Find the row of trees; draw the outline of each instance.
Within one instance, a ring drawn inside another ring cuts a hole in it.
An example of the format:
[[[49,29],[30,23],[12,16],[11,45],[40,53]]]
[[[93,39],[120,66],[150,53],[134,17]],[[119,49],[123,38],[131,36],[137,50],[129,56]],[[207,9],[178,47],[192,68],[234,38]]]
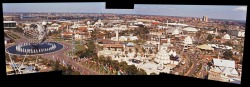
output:
[[[63,75],[80,75],[80,72],[76,71],[73,70],[70,65],[65,66],[61,65],[59,61],[54,61],[56,62],[53,61],[51,62],[50,62],[53,70],[58,71],[60,71],[61,70]]]
[[[124,73],[122,74],[131,75],[147,75],[147,74],[143,69],[139,69],[134,65],[129,65],[124,61],[120,62],[120,64],[117,60],[113,60],[109,57],[99,56],[101,57],[96,57],[92,59],[93,61],[98,62],[96,63],[103,65],[104,67],[102,68],[107,67],[112,70],[119,71],[123,71]]]
[[[92,57],[97,57],[96,48],[94,42],[95,41],[90,41],[86,44],[85,48],[87,48],[85,50],[81,50],[75,53],[77,54],[75,55],[79,55],[80,58],[85,58],[83,57],[87,58]]]
[[[150,30],[151,29],[141,26],[140,27],[133,30],[127,30],[120,32],[120,35],[127,35],[132,34],[139,37],[140,38],[144,40],[148,39],[149,38],[147,34],[149,34]]]

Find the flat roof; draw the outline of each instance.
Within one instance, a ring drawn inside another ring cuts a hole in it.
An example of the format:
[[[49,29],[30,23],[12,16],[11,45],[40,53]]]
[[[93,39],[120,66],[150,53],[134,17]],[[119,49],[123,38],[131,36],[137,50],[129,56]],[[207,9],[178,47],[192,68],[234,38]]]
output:
[[[4,23],[18,23],[15,21],[4,21]]]

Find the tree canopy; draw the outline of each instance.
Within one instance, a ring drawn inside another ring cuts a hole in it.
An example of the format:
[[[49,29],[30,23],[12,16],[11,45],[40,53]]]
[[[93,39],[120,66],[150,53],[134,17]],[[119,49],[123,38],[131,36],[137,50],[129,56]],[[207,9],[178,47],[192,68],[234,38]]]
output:
[[[232,58],[233,54],[231,50],[226,50],[223,54],[224,58],[230,60]]]
[[[212,41],[213,39],[213,37],[210,33],[207,37],[208,42],[209,41]]]

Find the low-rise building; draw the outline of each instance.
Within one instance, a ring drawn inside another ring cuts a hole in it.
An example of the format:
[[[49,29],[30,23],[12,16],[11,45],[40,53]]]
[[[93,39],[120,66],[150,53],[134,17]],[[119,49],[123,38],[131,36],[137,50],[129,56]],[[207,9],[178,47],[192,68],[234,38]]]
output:
[[[239,78],[241,77],[237,70],[236,71],[235,65],[235,61],[229,60],[219,59],[213,58],[213,62],[212,60],[213,66],[212,64],[210,71],[209,69],[208,79],[213,80],[221,81],[225,82],[229,82],[234,80],[235,78]]]

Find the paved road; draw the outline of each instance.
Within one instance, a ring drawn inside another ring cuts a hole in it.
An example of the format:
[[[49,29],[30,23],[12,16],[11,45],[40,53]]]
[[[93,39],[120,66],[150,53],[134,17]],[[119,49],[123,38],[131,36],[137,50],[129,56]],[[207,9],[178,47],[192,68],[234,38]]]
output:
[[[96,71],[89,69],[85,67],[77,61],[74,61],[76,60],[69,58],[66,54],[65,56],[65,52],[71,50],[71,44],[69,44],[65,42],[59,42],[64,45],[64,48],[54,53],[42,55],[41,57],[44,58],[51,60],[52,60],[56,61],[54,60],[57,59],[62,63],[63,63],[63,61],[68,64],[72,66],[73,67],[74,67],[76,68],[72,70],[76,70],[79,71],[81,75],[97,75],[98,73]],[[20,36],[21,39],[15,39],[16,44],[17,43],[19,43],[28,42],[26,41],[24,36],[22,36],[22,34],[15,32],[10,32],[19,36]],[[55,59],[53,59],[53,55],[54,57]]]
[[[186,74],[188,75],[186,76],[192,76],[192,75],[196,70],[198,66],[197,57],[198,59],[198,54],[187,53],[189,54],[189,58],[192,59],[190,62],[193,61],[193,67],[189,68],[192,70]]]
[[[85,74],[90,75],[96,75],[97,73],[96,71],[89,69],[88,69],[81,64],[77,61],[75,61],[75,60],[68,57],[65,53],[66,51],[71,50],[71,44],[65,43],[66,42],[61,42],[61,45],[62,43],[65,47],[65,48],[57,52],[52,54],[44,55],[41,57],[52,58],[52,60],[54,55],[54,58],[58,59],[62,64],[63,62],[63,61],[68,64],[76,68],[75,70],[77,70],[83,75],[87,75]]]

